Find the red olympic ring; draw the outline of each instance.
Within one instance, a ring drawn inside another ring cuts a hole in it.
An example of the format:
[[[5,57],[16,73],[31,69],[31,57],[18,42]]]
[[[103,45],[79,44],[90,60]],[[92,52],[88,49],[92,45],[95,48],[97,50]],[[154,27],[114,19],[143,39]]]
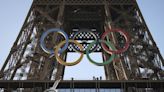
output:
[[[116,50],[112,50],[109,48],[103,43],[101,43],[102,48],[106,51],[106,52],[112,54],[110,53],[116,54],[120,54],[126,51],[129,47],[130,40],[129,39],[128,33],[120,29],[110,29],[106,31],[105,31],[102,36],[101,39],[104,40],[105,38],[108,34],[108,33],[113,32],[118,32],[122,35],[123,35],[126,41],[125,46],[123,48]]]

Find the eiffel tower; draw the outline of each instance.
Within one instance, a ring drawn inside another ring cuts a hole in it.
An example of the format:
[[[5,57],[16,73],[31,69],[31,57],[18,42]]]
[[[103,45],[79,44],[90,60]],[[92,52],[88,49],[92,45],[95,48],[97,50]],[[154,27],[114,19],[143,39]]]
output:
[[[164,61],[156,44],[146,24],[139,8],[135,0],[33,0],[33,2],[23,25],[17,38],[13,45],[9,54],[0,71],[0,92],[73,92],[110,92],[164,92]],[[74,77],[70,80],[65,80],[63,79],[65,67],[74,65],[80,62],[81,59],[77,60],[77,63],[71,64],[64,62],[67,58],[67,52],[80,53],[82,58],[83,55],[91,53],[96,52],[101,52],[102,54],[103,62],[99,63],[94,62],[91,58],[89,60],[98,67],[104,67],[105,75],[105,79],[97,78],[93,78],[93,80],[74,80]],[[52,32],[54,34],[48,34]]]

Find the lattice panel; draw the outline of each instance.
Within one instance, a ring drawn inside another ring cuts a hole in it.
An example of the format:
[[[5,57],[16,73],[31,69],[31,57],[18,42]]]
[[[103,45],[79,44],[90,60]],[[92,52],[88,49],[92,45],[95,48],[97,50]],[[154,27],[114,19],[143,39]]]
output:
[[[92,34],[88,32],[82,32],[78,34],[77,35],[75,38],[77,40],[95,40]],[[74,37],[73,36],[75,35],[75,32],[74,32],[70,34],[70,39]],[[99,33],[94,32],[98,39],[99,37],[100,39]]]
[[[73,50],[73,45],[75,44],[70,44],[68,47],[68,52],[75,52],[74,48]],[[83,50],[86,50],[89,45],[89,43],[87,44],[80,44],[83,46]],[[98,45],[96,51],[94,52],[101,52],[101,47],[102,46]],[[95,46],[96,45],[92,46],[93,47],[89,50],[93,50]],[[79,47],[75,46],[75,48],[79,49]]]
[[[108,2],[108,4],[134,4],[135,0],[65,0],[65,4],[68,5],[74,5],[72,4],[77,5],[85,5],[83,4],[87,5],[85,4],[96,5],[101,5],[105,3],[106,2]],[[61,0],[35,0],[35,2],[34,3],[39,5],[40,4],[53,4],[54,5],[59,4],[63,1]]]
[[[75,38],[76,41],[77,39],[79,42],[79,44],[80,42],[83,47],[83,50],[86,50],[90,43],[94,40],[96,39],[94,37],[91,33],[87,32],[82,32],[78,34],[77,34]],[[73,45],[74,45],[74,46],[78,51],[79,49],[79,47],[75,45],[74,44],[70,44],[68,48],[68,51],[72,52],[76,51],[73,49]],[[97,45],[97,49],[94,51],[99,52],[101,51],[101,46],[99,45]],[[69,38],[72,39],[76,32],[73,32],[71,33]],[[94,32],[99,40],[100,37],[99,36],[99,33],[95,32]],[[93,46],[92,46],[90,50],[93,50],[96,45],[95,45]]]

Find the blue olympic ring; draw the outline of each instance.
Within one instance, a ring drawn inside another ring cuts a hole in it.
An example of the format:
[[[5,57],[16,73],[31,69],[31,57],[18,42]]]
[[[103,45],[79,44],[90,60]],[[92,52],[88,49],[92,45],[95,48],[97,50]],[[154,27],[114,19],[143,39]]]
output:
[[[48,49],[45,45],[44,39],[45,39],[48,34],[53,32],[57,32],[64,36],[65,40],[66,38],[66,43],[65,44],[59,51],[60,54],[66,50],[68,46],[69,42],[68,43],[69,40],[68,35],[62,30],[58,28],[54,28],[50,29],[48,31],[44,32],[42,36],[41,35],[40,44],[41,48],[47,53],[50,54],[54,54],[54,49],[52,48],[53,49]]]

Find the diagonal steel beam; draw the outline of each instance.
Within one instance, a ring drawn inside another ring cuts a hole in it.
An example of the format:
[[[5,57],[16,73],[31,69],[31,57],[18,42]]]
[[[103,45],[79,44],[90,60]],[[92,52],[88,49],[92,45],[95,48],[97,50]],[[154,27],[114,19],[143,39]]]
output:
[[[57,22],[53,19],[53,18],[48,15],[49,14],[43,11],[39,8],[38,7],[33,10],[36,11],[40,13],[42,15],[48,20],[54,24]]]

